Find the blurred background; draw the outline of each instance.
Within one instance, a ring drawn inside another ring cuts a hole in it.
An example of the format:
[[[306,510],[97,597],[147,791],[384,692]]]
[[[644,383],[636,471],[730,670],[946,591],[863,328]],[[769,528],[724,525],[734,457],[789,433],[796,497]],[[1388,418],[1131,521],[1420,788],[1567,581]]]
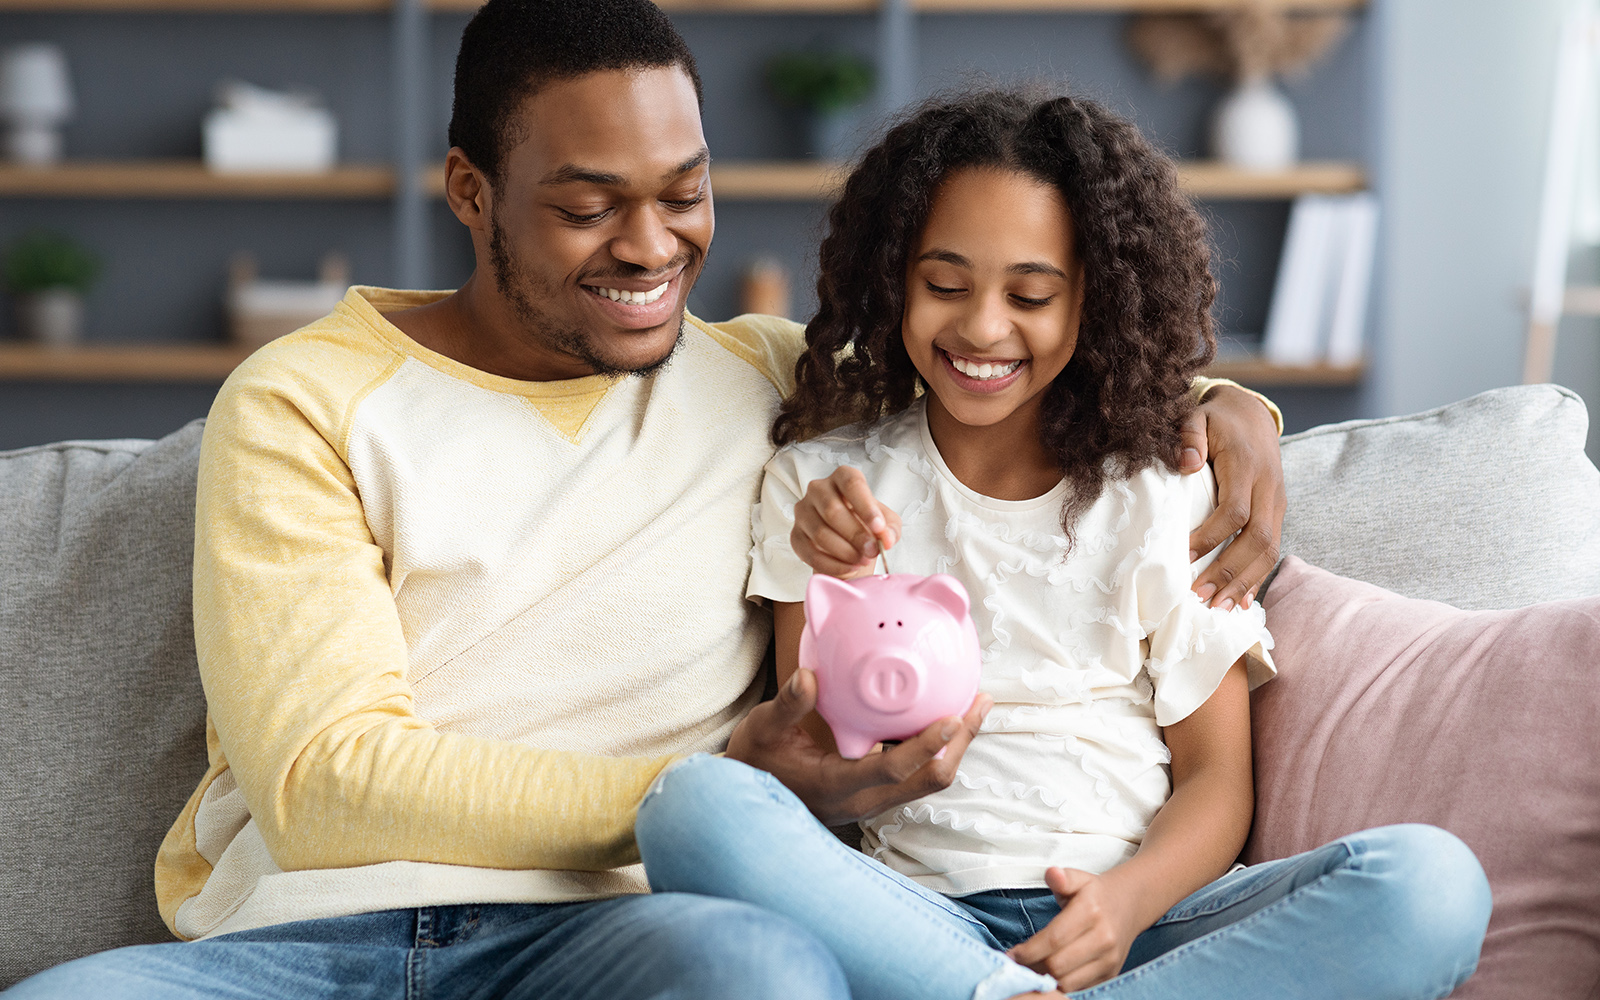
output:
[[[1222,290],[1215,314],[1225,343],[1217,370],[1271,394],[1295,430],[1330,421],[1413,412],[1524,379],[1533,277],[1541,220],[1566,0],[787,0],[676,0],[666,5],[696,54],[704,78],[718,227],[707,269],[691,298],[691,311],[711,321],[756,308],[806,319],[814,305],[814,255],[837,169],[895,109],[944,87],[1045,77],[1111,105],[1181,162],[1180,177],[1211,223]],[[223,378],[254,345],[325,310],[347,283],[452,288],[472,270],[469,241],[438,195],[454,55],[472,0],[0,0],[0,240],[6,292],[0,315],[0,449],[70,438],[157,437],[204,413]],[[1547,376],[1600,403],[1600,343],[1594,318],[1560,318]],[[1561,280],[1578,286],[1600,280],[1600,259],[1591,247],[1564,248]],[[1600,170],[1585,152],[1579,170]]]

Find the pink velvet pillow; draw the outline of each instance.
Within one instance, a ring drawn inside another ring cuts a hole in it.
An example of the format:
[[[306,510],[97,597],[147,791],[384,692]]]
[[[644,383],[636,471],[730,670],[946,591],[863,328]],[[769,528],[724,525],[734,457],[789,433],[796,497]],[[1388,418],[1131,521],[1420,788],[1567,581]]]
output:
[[[1427,822],[1454,832],[1475,851],[1489,878],[1495,906],[1478,971],[1454,996],[1464,998],[1590,1000],[1600,988],[1600,596],[1507,610],[1467,612],[1443,604],[1404,598],[1383,589],[1329,573],[1290,557],[1263,599],[1280,677],[1255,691],[1252,702],[1257,804],[1254,827],[1243,859],[1251,863],[1288,856],[1362,829],[1397,822]]]

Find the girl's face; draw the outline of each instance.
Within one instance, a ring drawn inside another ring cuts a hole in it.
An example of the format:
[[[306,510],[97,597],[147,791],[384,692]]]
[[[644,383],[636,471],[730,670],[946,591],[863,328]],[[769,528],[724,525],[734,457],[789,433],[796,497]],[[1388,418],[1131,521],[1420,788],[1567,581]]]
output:
[[[1036,413],[1046,389],[1069,361],[1076,345],[1082,297],[1083,271],[1076,255],[1072,218],[1060,191],[1025,174],[997,168],[971,168],[950,175],[937,190],[923,233],[908,262],[906,302],[902,330],[906,350],[939,404],[961,425],[990,426],[1026,410]]]

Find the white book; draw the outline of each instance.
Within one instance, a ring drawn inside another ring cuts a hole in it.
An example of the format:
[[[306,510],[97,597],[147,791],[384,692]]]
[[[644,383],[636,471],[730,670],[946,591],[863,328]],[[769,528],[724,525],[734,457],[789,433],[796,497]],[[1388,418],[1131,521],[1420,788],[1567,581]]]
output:
[[[1321,354],[1321,340],[1329,288],[1329,260],[1336,214],[1327,197],[1305,194],[1296,199],[1292,207],[1262,343],[1262,353],[1266,360],[1278,364],[1301,365],[1314,363]]]
[[[1379,209],[1376,197],[1367,192],[1344,197],[1340,209],[1343,220],[1343,242],[1338,278],[1333,296],[1326,355],[1329,362],[1336,365],[1351,365],[1362,358],[1368,300],[1376,248]]]

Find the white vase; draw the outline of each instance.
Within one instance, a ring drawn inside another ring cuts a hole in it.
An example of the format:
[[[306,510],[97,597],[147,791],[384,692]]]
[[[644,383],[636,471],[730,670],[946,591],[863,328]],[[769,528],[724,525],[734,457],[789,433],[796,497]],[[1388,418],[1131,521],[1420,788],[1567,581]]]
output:
[[[1220,103],[1214,115],[1212,138],[1214,155],[1223,162],[1243,169],[1263,171],[1285,169],[1294,165],[1299,159],[1299,130],[1294,107],[1268,77],[1244,80]]]
[[[44,290],[17,296],[18,325],[24,336],[49,347],[64,347],[74,345],[82,339],[84,307],[82,295],[73,289],[59,288]]]

